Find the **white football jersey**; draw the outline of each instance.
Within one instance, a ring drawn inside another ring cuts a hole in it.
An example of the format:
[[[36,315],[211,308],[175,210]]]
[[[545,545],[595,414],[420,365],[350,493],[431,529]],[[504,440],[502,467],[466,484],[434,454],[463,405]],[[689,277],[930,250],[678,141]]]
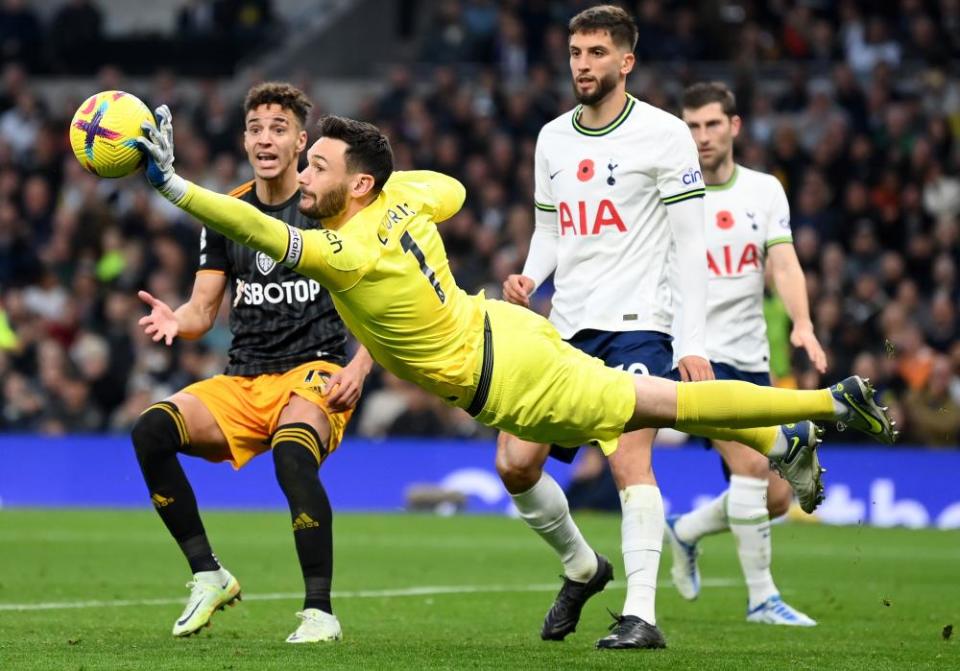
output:
[[[708,280],[706,334],[706,348],[711,361],[722,362],[748,372],[769,372],[769,346],[763,312],[764,266],[767,249],[776,244],[792,242],[789,207],[783,187],[774,176],[737,165],[730,180],[723,185],[707,185],[705,204]]]
[[[556,213],[558,241],[551,320],[563,338],[570,338],[580,330],[591,329],[616,332],[650,330],[671,334],[673,314],[670,268],[673,238],[665,205],[703,196],[704,188],[696,146],[686,125],[679,118],[628,95],[626,106],[614,121],[600,129],[584,128],[579,122],[580,106],[544,125],[537,139],[535,171],[535,200],[538,211]]]

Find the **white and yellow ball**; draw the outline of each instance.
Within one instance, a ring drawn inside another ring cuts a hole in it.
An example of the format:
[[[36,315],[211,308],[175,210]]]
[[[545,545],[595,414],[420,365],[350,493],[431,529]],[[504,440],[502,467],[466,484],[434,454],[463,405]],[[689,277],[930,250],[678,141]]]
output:
[[[142,168],[144,164],[143,154],[139,151],[134,140],[142,135],[141,124],[146,121],[155,124],[154,116],[145,104],[135,96],[121,91],[104,91],[91,96],[80,105],[71,122],[69,132],[71,145],[77,159],[86,170],[101,177],[112,178],[124,177]]]

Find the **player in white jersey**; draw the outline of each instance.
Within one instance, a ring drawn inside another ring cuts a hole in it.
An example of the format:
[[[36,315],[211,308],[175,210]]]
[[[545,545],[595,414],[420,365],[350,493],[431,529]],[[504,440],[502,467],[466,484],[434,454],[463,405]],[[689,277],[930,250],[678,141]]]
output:
[[[732,145],[742,126],[731,90],[721,83],[699,83],[684,91],[682,114],[697,144],[708,192],[705,201],[708,283],[706,349],[718,379],[737,379],[769,386],[769,348],[762,306],[766,268],[793,322],[791,344],[805,349],[814,367],[822,374],[826,371],[826,356],[815,335],[810,317],[804,275],[793,246],[788,202],[782,186],[776,177],[735,164]],[[668,533],[673,551],[673,580],[684,599],[696,599],[700,588],[696,543],[702,536],[730,529],[736,538],[737,552],[749,591],[747,621],[781,625],[814,626],[815,621],[782,601],[771,574],[772,546],[770,536],[770,520],[787,512],[793,493],[789,484],[770,468],[768,460],[744,445],[728,441],[712,442],[723,458],[730,487],[713,501],[689,513],[668,519]]]
[[[679,288],[689,303],[704,308],[684,313],[685,350],[680,352],[685,381],[713,378],[703,345],[706,283],[702,218],[703,182],[694,142],[680,119],[626,94],[626,78],[633,67],[637,31],[631,16],[616,6],[597,6],[579,13],[569,24],[569,50],[574,93],[581,105],[545,125],[538,136],[535,163],[536,228],[522,274],[509,277],[504,286],[504,298],[525,306],[532,291],[553,272],[555,289],[550,320],[570,343],[612,366],[643,374],[666,376],[672,367],[670,266],[675,239],[686,282]],[[544,622],[540,637],[558,641],[575,630],[584,602],[613,578],[611,562],[591,549],[572,520],[563,490],[542,468],[552,448],[500,434],[496,467],[522,518],[554,548],[564,564],[564,584]],[[623,435],[609,461],[622,501],[622,545],[628,592],[614,632],[596,643],[603,648],[664,648],[665,640],[656,625],[654,601],[664,521],[662,499],[652,471],[651,448],[656,430],[642,430]]]
[[[553,272],[556,290],[550,320],[567,341],[612,366],[643,374],[667,376],[672,366],[671,326],[673,314],[670,282],[675,264],[681,270],[679,291],[688,305],[701,307],[683,312],[678,330],[683,334],[679,365],[684,381],[713,379],[703,342],[706,305],[706,268],[702,202],[704,188],[695,144],[681,119],[626,94],[626,78],[634,64],[635,26],[628,13],[615,6],[598,6],[580,13],[570,21],[570,64],[578,107],[545,125],[538,136],[535,164],[536,227],[522,275],[511,275],[503,286],[505,299],[526,306],[533,290]],[[558,641],[575,630],[584,603],[613,577],[610,561],[592,551],[573,521],[563,491],[542,468],[552,448],[503,434],[498,442],[497,469],[522,518],[556,550],[564,565],[565,582],[543,624],[541,638]],[[624,435],[609,461],[622,501],[622,548],[628,584],[625,604],[612,633],[598,642],[601,648],[654,648],[666,645],[656,625],[654,600],[664,524],[662,499],[652,470],[651,451],[655,430],[643,430]],[[572,458],[573,450],[554,451],[556,457]]]

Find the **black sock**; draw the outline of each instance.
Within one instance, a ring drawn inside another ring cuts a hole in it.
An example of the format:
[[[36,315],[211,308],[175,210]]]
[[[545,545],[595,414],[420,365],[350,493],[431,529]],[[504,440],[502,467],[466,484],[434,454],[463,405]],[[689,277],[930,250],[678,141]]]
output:
[[[290,509],[296,547],[306,589],[304,608],[316,608],[332,614],[330,594],[333,568],[332,525],[332,510],[326,493],[319,478],[319,465],[327,452],[315,429],[306,423],[284,424],[277,430],[271,442],[277,479],[288,501]]]
[[[220,566],[211,549],[200,517],[194,494],[178,460],[177,453],[189,441],[184,421],[176,405],[170,402],[164,401],[151,406],[139,417],[132,431],[132,439],[138,460],[153,503],[162,520],[181,548],[193,572],[217,570]]]

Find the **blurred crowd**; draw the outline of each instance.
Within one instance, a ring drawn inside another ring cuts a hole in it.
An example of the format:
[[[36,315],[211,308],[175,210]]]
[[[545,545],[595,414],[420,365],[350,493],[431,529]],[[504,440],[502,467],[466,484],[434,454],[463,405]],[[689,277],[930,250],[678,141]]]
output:
[[[829,354],[830,370],[822,380],[799,352],[789,352],[788,325],[774,297],[768,302],[777,382],[811,389],[853,373],[869,376],[892,408],[908,443],[955,448],[960,438],[960,345],[957,341],[960,303],[960,185],[957,138],[960,128],[960,82],[956,70],[960,7],[959,1],[879,3],[796,1],[679,3],[647,0],[631,5],[640,21],[640,65],[629,81],[631,93],[675,113],[683,86],[717,70],[735,88],[746,126],[735,148],[739,163],[777,175],[789,194],[796,247],[806,275],[816,332]],[[52,110],[35,93],[30,72],[10,64],[0,87],[0,425],[2,431],[127,431],[141,409],[188,383],[221,371],[228,337],[225,302],[216,328],[202,340],[159,347],[140,334],[136,321],[144,312],[135,291],[143,286],[175,307],[188,298],[197,258],[198,226],[133,179],[112,182],[85,175],[70,154],[64,130],[78,100]],[[462,1],[436,2],[418,37],[419,65],[392,67],[382,94],[365,98],[355,116],[378,123],[392,140],[398,169],[429,168],[452,174],[467,186],[468,200],[460,213],[440,227],[454,273],[463,288],[499,297],[502,279],[522,267],[532,230],[533,151],[540,126],[575,105],[568,80],[565,21],[588,3]],[[178,170],[188,178],[223,191],[250,176],[240,149],[241,100],[226,99],[216,81],[201,84],[200,95],[186,96],[170,74],[159,74],[142,96],[152,104],[167,103],[174,109]],[[351,430],[367,435],[476,435],[473,421],[407,384],[379,371],[371,376]],[[124,87],[120,72],[106,72],[102,88]],[[537,310],[549,310],[549,282],[536,295]],[[322,91],[305,90],[323,108]]]
[[[230,73],[237,60],[252,49],[266,46],[265,41],[274,35],[277,22],[270,0],[186,0],[177,11],[175,34],[163,34],[156,30],[138,31],[134,34],[111,35],[105,29],[104,9],[94,0],[64,0],[42,12],[28,0],[0,0],[0,62],[19,62],[32,72],[56,74],[88,74],[109,63],[123,62],[141,72],[159,62],[178,71]],[[136,12],[136,6],[126,10]]]
[[[955,0],[892,0],[885,2],[847,0],[641,0],[634,2],[616,2],[631,11],[637,20],[639,36],[636,54],[641,63],[688,63],[698,61],[723,61],[736,66],[791,61],[830,66],[845,60],[858,75],[870,75],[877,64],[897,65],[912,61],[946,67],[960,48],[960,4]],[[435,63],[483,62],[497,65],[504,76],[521,80],[529,67],[542,63],[553,70],[566,59],[567,21],[575,13],[598,3],[593,0],[438,0],[427,28],[420,53],[423,59]]]

